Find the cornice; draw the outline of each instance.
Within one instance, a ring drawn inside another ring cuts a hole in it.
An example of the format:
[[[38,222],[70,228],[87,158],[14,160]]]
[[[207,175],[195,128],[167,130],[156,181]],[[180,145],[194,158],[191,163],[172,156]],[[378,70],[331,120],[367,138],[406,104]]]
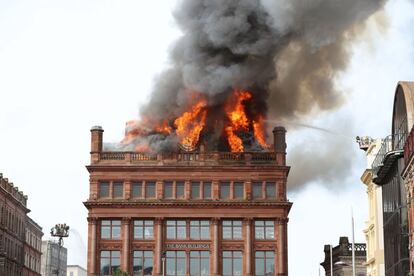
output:
[[[190,208],[191,207],[256,207],[283,207],[289,211],[293,203],[287,201],[285,202],[233,202],[221,202],[217,201],[211,202],[195,202],[190,201],[184,202],[176,202],[154,201],[124,201],[120,202],[102,201],[86,201],[84,203],[85,207],[89,209],[95,207],[127,208],[134,207],[152,208],[153,207],[165,208],[184,207]]]
[[[186,171],[198,171],[202,172],[215,171],[219,170],[222,171],[268,171],[273,172],[277,171],[284,172],[289,172],[291,166],[284,166],[273,164],[259,164],[255,165],[218,165],[214,166],[208,165],[193,165],[183,166],[161,165],[149,165],[145,166],[129,165],[86,165],[88,172],[104,172],[125,171],[129,172],[144,171],[165,171],[169,172]]]

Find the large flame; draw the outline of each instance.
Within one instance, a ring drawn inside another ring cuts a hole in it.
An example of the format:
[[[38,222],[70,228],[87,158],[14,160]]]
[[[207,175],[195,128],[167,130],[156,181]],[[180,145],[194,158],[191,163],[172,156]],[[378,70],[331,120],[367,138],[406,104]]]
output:
[[[253,120],[252,125],[253,123],[254,136],[257,141],[263,148],[268,149],[269,147],[269,146],[266,142],[265,134],[264,119],[262,115],[259,115],[256,120]]]
[[[207,107],[207,102],[203,97],[197,102],[191,106],[189,110],[185,112],[173,122],[176,129],[176,133],[180,141],[180,143],[185,149],[190,150],[195,149],[197,145],[199,140],[200,134],[204,127],[207,114],[206,105]]]
[[[252,94],[247,91],[241,91],[235,90],[232,94],[225,106],[225,111],[229,120],[229,125],[225,127],[227,138],[228,143],[232,152],[243,152],[244,150],[243,141],[236,134],[237,131],[248,131],[249,124],[249,120],[246,114],[245,103],[252,98]]]

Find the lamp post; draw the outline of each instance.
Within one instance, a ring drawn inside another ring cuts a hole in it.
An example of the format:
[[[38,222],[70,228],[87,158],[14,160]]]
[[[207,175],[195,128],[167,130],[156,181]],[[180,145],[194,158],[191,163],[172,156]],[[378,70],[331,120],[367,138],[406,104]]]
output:
[[[163,250],[161,258],[162,262],[162,275],[164,276],[166,275],[165,270],[166,254],[165,250],[164,252]]]
[[[63,246],[63,238],[65,238],[69,236],[69,226],[64,223],[62,224],[57,224],[52,228],[51,229],[50,233],[52,237],[57,237],[59,238],[58,243],[58,260],[57,269],[53,272],[58,276],[59,276],[60,272],[60,255],[61,249]]]

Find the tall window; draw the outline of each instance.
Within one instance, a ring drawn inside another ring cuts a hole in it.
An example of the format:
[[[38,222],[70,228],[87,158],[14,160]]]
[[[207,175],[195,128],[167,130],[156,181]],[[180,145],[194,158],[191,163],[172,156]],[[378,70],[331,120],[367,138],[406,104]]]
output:
[[[167,220],[166,224],[167,226],[167,239],[186,239],[187,235],[186,234],[186,221],[182,220]]]
[[[134,251],[133,254],[133,275],[136,276],[152,275],[153,267],[153,252],[151,251]]]
[[[205,240],[210,239],[210,224],[208,220],[198,220],[194,221],[190,221],[190,238],[196,240]]]
[[[241,239],[242,237],[242,221],[238,220],[223,220],[222,225],[222,233],[223,239]]]
[[[256,251],[255,254],[255,275],[257,276],[261,276],[274,275],[275,271],[274,262],[274,252],[272,251]]]
[[[253,182],[252,186],[253,190],[253,199],[261,199],[263,197],[262,194],[262,182]]]
[[[155,198],[156,196],[156,189],[155,185],[156,183],[152,181],[147,181],[149,182],[146,182],[145,188],[146,192],[145,197],[148,198]]]
[[[179,199],[180,199],[185,197],[184,189],[185,191],[184,186],[184,182],[178,181],[180,182],[176,182],[176,198]]]
[[[266,182],[265,185],[265,198],[268,199],[275,199],[276,197],[276,183],[274,182]]]
[[[244,183],[240,182],[234,182],[233,185],[233,195],[234,199],[243,199],[244,197]]]
[[[107,182],[102,182],[100,183],[99,184],[99,198],[108,198],[109,196],[109,183]]]
[[[256,220],[255,223],[255,238],[258,239],[273,239],[275,238],[274,231],[274,221],[266,220],[268,221]]]
[[[134,239],[153,239],[154,227],[154,222],[151,220],[135,220],[134,223]]]
[[[114,182],[113,185],[113,197],[116,198],[123,198],[123,188],[124,186],[122,182]]]
[[[141,198],[143,197],[142,192],[142,182],[133,182],[132,185],[132,197],[135,198]]]
[[[120,239],[121,227],[121,221],[119,220],[102,220],[101,223],[101,238],[104,239]]]
[[[170,199],[174,197],[173,194],[173,182],[171,181],[167,181],[165,182],[164,183],[164,198],[166,199]]]
[[[211,182],[203,182],[203,195],[204,199],[210,199],[212,198],[211,187]]]
[[[229,199],[230,197],[230,183],[228,182],[221,182],[220,185],[220,199]]]
[[[101,251],[100,260],[100,275],[103,276],[111,276],[113,272],[115,272],[120,266],[120,251]]]
[[[200,191],[201,185],[200,187],[200,182],[192,182],[191,185],[191,198],[194,199],[200,199]]]
[[[209,261],[209,251],[190,251],[190,275],[193,276],[209,276],[210,274]]]
[[[167,251],[166,254],[166,275],[169,276],[185,276],[186,274],[186,255],[185,251]]]
[[[241,276],[243,271],[242,266],[242,252],[240,251],[223,251],[222,259],[223,271],[223,276]]]

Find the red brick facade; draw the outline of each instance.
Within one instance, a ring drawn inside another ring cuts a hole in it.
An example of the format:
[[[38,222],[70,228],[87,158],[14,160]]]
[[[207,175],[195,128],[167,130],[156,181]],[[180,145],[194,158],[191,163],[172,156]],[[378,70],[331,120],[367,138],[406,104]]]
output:
[[[136,275],[248,275],[288,275],[287,256],[287,230],[288,214],[292,204],[286,199],[286,186],[289,167],[285,165],[286,149],[284,128],[274,128],[274,150],[270,152],[233,153],[221,152],[190,152],[153,154],[129,152],[111,152],[103,151],[102,135],[103,131],[99,126],[91,129],[92,136],[91,149],[91,164],[87,166],[90,176],[90,197],[84,204],[88,210],[88,275],[107,275],[119,265],[121,270],[131,273],[135,270]]]

